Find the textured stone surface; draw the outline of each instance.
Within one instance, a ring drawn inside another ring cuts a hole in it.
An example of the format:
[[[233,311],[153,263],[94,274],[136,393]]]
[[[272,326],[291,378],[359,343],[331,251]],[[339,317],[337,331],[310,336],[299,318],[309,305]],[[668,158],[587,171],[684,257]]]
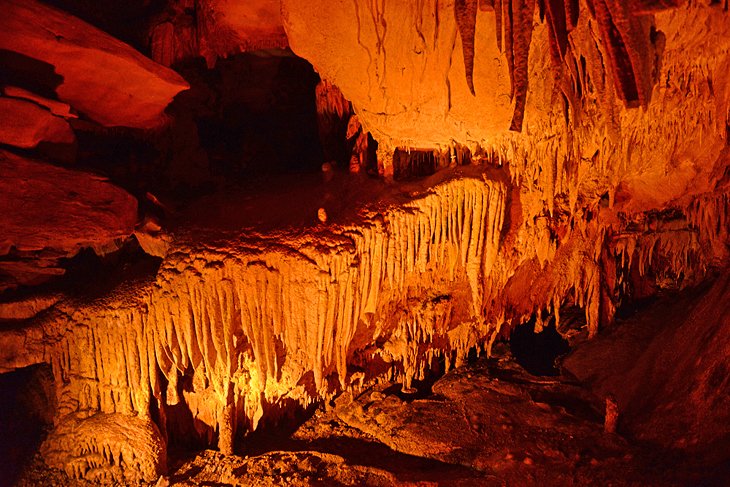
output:
[[[20,320],[30,318],[51,307],[61,300],[63,296],[56,294],[50,294],[48,295],[34,295],[6,301],[0,302],[0,320]]]
[[[36,286],[64,274],[65,270],[59,265],[60,259],[73,256],[84,248],[92,248],[100,254],[115,250],[124,239],[133,233],[137,217],[137,201],[129,194],[98,175],[65,169],[0,150],[0,206],[3,210],[0,214],[0,290],[11,289],[21,286]]]
[[[586,345],[568,358],[565,365],[575,376],[589,384],[602,396],[614,396],[618,402],[620,431],[647,441],[698,454],[708,462],[724,458],[730,435],[727,425],[730,420],[730,409],[726,406],[730,393],[730,333],[730,272],[724,269],[714,282],[693,290],[687,295],[661,299],[639,315],[621,323],[615,330]]]
[[[628,282],[628,273],[675,276],[698,280],[713,257],[711,240],[727,241],[727,235],[714,236],[712,226],[690,227],[691,216],[668,221],[632,221],[616,227],[617,238],[607,238],[596,220],[581,223],[556,246],[546,227],[505,227],[508,196],[504,182],[480,173],[480,168],[465,168],[454,174],[433,176],[434,185],[412,185],[410,191],[394,186],[386,202],[343,215],[332,205],[334,218],[325,225],[315,224],[317,205],[303,197],[297,201],[312,223],[305,232],[285,225],[276,229],[265,216],[284,207],[263,200],[227,223],[238,230],[226,232],[208,227],[193,227],[173,241],[154,282],[127,288],[92,302],[66,302],[22,332],[1,337],[10,344],[24,343],[25,352],[7,353],[0,366],[7,369],[42,358],[69,381],[56,384],[61,415],[81,411],[146,415],[152,409],[159,410],[162,431],[186,428],[230,454],[236,436],[254,429],[279,408],[330,400],[339,390],[356,390],[383,376],[399,381],[407,391],[441,360],[447,369],[463,364],[471,349],[489,351],[500,333],[536,315],[541,324],[545,310],[555,312],[558,326],[561,303],[571,303],[584,307],[588,333],[595,336],[603,319],[611,319],[617,285]],[[720,215],[728,202],[721,198],[696,205],[701,213]],[[189,410],[193,423],[185,427],[166,411]],[[258,234],[250,222],[261,218],[266,231]],[[290,221],[298,221],[299,215],[287,211]],[[632,271],[611,264],[624,261]],[[333,199],[348,208],[345,197]],[[204,203],[209,212],[217,207]]]
[[[72,144],[75,140],[74,134],[68,123],[62,118],[56,116],[49,111],[31,102],[12,98],[0,97],[0,143],[26,149],[32,148],[42,141],[65,144]]]
[[[8,50],[51,65],[55,73],[63,78],[58,86],[52,86],[59,98],[87,117],[103,125],[148,128],[156,127],[164,120],[163,111],[175,95],[188,87],[187,83],[176,73],[147,59],[129,46],[94,27],[66,13],[33,0],[3,0],[2,5],[4,14],[0,20],[0,49]]]
[[[382,470],[349,463],[343,458],[337,455],[313,451],[291,452],[285,451],[273,452],[250,458],[244,458],[233,456],[225,456],[213,451],[206,451],[184,465],[169,479],[170,485],[177,485],[183,487],[201,487],[212,484],[236,487],[285,485],[295,487],[304,487],[320,485],[345,486],[364,486],[381,487],[402,485],[393,474]]]
[[[169,66],[176,62],[200,56],[205,58],[209,66],[213,66],[218,58],[246,51],[261,51],[286,48],[288,44],[282,21],[279,0],[259,0],[242,2],[231,0],[203,0],[195,2],[195,15],[191,14],[189,0],[172,0],[169,9],[155,20],[150,33],[152,57],[163,65]]]
[[[66,118],[78,118],[69,105],[60,101],[49,99],[19,87],[11,86],[6,86],[2,88],[2,90],[5,96],[13,98],[31,101],[42,107],[44,107],[56,116]]]
[[[725,129],[730,91],[722,80],[729,66],[730,19],[712,6],[695,5],[659,11],[634,23],[632,15],[618,14],[621,2],[609,2],[615,15],[609,19],[582,9],[578,22],[562,42],[570,42],[557,74],[552,60],[550,29],[535,15],[529,58],[498,49],[498,10],[476,12],[473,73],[474,96],[468,86],[454,2],[369,3],[356,1],[316,2],[310,7],[297,0],[283,0],[285,26],[293,51],[310,61],[321,75],[336,85],[352,103],[364,127],[371,132],[385,153],[394,148],[447,149],[457,143],[493,162],[507,163],[513,179],[538,199],[523,205],[529,219],[554,210],[555,200],[564,197],[573,213],[575,201],[608,193],[610,206],[633,212],[672,204],[685,195],[709,191],[726,138]],[[602,36],[610,24],[623,15],[628,55],[643,67],[635,73],[644,109],[626,106],[612,81],[614,75],[628,77],[609,62],[609,54],[619,48]],[[519,81],[511,82],[510,72],[525,69],[525,116],[521,134],[508,131],[518,104]]]
[[[118,414],[97,414],[90,416],[82,416],[70,415],[60,420],[41,448],[45,460],[49,466],[64,470],[70,478],[79,478],[95,482],[133,485],[156,480],[166,468],[166,450],[165,445],[155,424],[148,419],[131,417]]]
[[[204,197],[163,230],[152,218],[136,229],[142,247],[164,259],[156,275],[120,286],[105,295],[61,303],[23,328],[1,330],[0,371],[48,362],[57,378],[57,433],[65,438],[72,423],[78,443],[100,445],[93,418],[114,417],[114,424],[156,423],[162,442],[192,441],[232,453],[238,440],[289,413],[339,397],[335,419],[407,457],[420,457],[490,476],[499,471],[509,478],[535,474],[530,480],[580,482],[570,472],[586,467],[599,485],[620,477],[623,466],[631,465],[605,437],[601,421],[574,415],[573,385],[533,384],[534,378],[518,376],[438,381],[429,399],[411,397],[430,375],[464,364],[473,352],[489,352],[518,324],[531,321],[537,332],[549,326],[571,335],[562,312],[577,307],[585,318],[584,335],[594,337],[613,323],[615,311],[653,294],[691,287],[717,269],[727,269],[730,217],[728,128],[730,19],[719,6],[647,1],[632,9],[617,0],[596,0],[586,4],[556,0],[375,2],[283,0],[283,20],[293,50],[310,61],[325,79],[311,108],[340,119],[354,106],[350,135],[366,141],[368,129],[378,142],[379,172],[406,179],[443,170],[418,182],[373,181],[363,174],[344,176],[330,166],[311,188],[304,176],[259,184],[261,188]],[[664,431],[663,447],[712,446],[717,438],[698,434],[675,446],[665,443],[677,430],[723,423],[721,405],[726,365],[703,361],[705,347],[713,355],[724,355],[726,319],[707,326],[706,316],[725,317],[723,287],[686,326],[669,327],[626,377],[656,389],[644,395],[627,386],[617,399],[618,431],[633,421],[655,427],[641,435]],[[1,246],[13,258],[0,260],[0,270],[35,264],[50,274],[59,270],[54,259],[85,246],[99,247],[131,232],[132,198],[96,178],[6,156],[8,167],[37,167],[34,179],[53,177],[54,184],[5,182],[5,186],[32,203],[4,216],[13,238]],[[211,65],[261,23],[256,5],[212,2],[170,2],[177,17],[161,21],[152,37],[154,57],[167,64],[201,53]],[[66,444],[48,457],[75,477],[119,478],[113,455],[68,454]],[[267,476],[280,459],[269,457],[235,466],[214,458],[199,478],[189,469],[189,482],[234,482],[244,466]],[[48,207],[83,209],[87,198],[92,211],[45,232],[21,222],[47,223]],[[659,382],[645,379],[671,360],[679,342],[695,349]],[[606,467],[596,466],[571,438],[606,455]],[[339,465],[340,458],[285,454],[289,462],[313,460]],[[396,382],[403,394],[367,389],[384,380]],[[67,41],[43,37],[53,55]],[[516,454],[504,446],[530,440]],[[266,7],[262,14],[275,24],[280,20]],[[84,234],[84,228],[100,220],[102,228]],[[140,87],[141,81],[120,77],[126,86]],[[191,128],[195,118],[176,106]],[[672,412],[646,419],[642,411]],[[340,402],[364,391],[351,405]],[[90,193],[78,193],[76,177]],[[370,166],[354,153],[356,166]],[[160,67],[148,68],[159,79]]]
[[[15,155],[4,151],[0,151],[0,205],[4,209],[0,214],[0,227],[2,234],[2,244],[5,254],[11,247],[21,251],[35,251],[51,248],[72,255],[83,247],[99,247],[132,234],[136,220],[137,202],[131,195],[110,183],[104,178],[93,174],[65,169]]]

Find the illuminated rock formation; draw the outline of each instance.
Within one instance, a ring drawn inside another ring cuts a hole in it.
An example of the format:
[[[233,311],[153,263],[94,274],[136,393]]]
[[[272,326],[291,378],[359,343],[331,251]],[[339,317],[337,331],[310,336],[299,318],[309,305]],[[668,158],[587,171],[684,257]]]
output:
[[[448,401],[438,412],[449,432],[403,427],[402,416],[425,405],[359,393],[383,380],[398,383],[400,394],[412,395],[429,375],[462,366],[473,352],[490,355],[497,341],[527,321],[538,334],[549,325],[566,334],[565,308],[580,308],[587,339],[609,330],[619,308],[653,294],[692,288],[728,266],[730,235],[730,87],[730,16],[716,3],[526,0],[371,2],[336,0],[291,0],[252,2],[172,0],[149,21],[150,55],[159,63],[185,70],[201,86],[176,100],[169,113],[180,117],[168,143],[174,171],[186,171],[181,161],[193,153],[210,162],[230,156],[226,148],[243,146],[238,133],[221,135],[221,112],[254,135],[273,96],[286,100],[293,93],[265,90],[292,66],[259,51],[227,71],[215,69],[216,60],[239,51],[290,47],[322,76],[306,96],[323,146],[313,189],[299,173],[215,205],[210,194],[194,203],[190,188],[175,188],[187,209],[161,203],[139,180],[166,178],[130,155],[121,177],[147,205],[139,223],[135,198],[103,178],[0,151],[0,205],[2,290],[34,286],[64,272],[59,260],[90,247],[102,255],[133,234],[155,269],[92,297],[3,297],[0,315],[13,324],[0,330],[0,372],[41,364],[51,364],[58,409],[42,451],[45,461],[74,477],[111,482],[154,482],[165,468],[165,448],[186,440],[232,454],[237,441],[280,416],[337,399],[337,418],[400,452],[486,470],[503,451],[481,447],[487,437],[460,406],[487,396],[498,402],[508,388],[486,380],[471,389],[445,378],[432,389]],[[38,3],[0,0],[10,13],[0,19],[0,47],[44,65],[55,84],[50,91],[10,89],[0,101],[41,112],[53,130],[28,131],[15,146],[32,149],[40,141],[60,141],[68,118],[116,148],[131,139],[154,155],[164,108],[188,85],[181,77],[75,17]],[[578,424],[584,442],[619,432],[642,414],[665,411],[643,420],[661,430],[676,416],[683,427],[701,430],[697,414],[721,403],[726,362],[701,361],[704,346],[720,357],[725,351],[727,279],[720,278],[688,320],[666,332],[624,376],[657,387],[651,394],[632,388],[616,391],[607,380],[596,385],[616,397],[616,425]],[[666,380],[651,382],[652,358],[671,361],[663,345],[673,350],[685,343],[694,350]],[[531,404],[514,417],[530,426],[551,423],[562,436],[573,438],[556,413]],[[233,467],[221,459],[222,468],[201,472],[199,482],[230,478]],[[143,129],[125,139],[84,120]],[[286,456],[343,465],[343,457],[301,452]],[[253,161],[225,160],[217,179],[225,191],[230,168]],[[250,91],[221,100],[237,89],[236,76],[250,76]],[[506,403],[517,406],[527,393],[515,387]],[[292,122],[282,132],[281,145],[293,144]],[[696,443],[714,444],[717,438],[696,433]],[[638,426],[642,439],[667,441]],[[477,432],[465,440],[454,435],[467,427]],[[478,414],[502,414],[488,402]],[[640,396],[651,399],[653,409],[640,409]],[[706,412],[715,425],[727,418]],[[255,151],[256,163],[274,164]],[[387,484],[387,473],[370,473]]]
[[[36,94],[24,89],[10,85],[3,88],[3,94],[8,97],[31,101],[36,104],[49,110],[54,115],[68,119],[71,118],[78,118],[69,105],[65,103],[56,100],[52,100]]]
[[[32,148],[42,141],[66,144],[72,144],[75,140],[75,136],[68,123],[62,118],[55,116],[49,111],[31,102],[10,98],[0,97],[0,120],[2,124],[0,131],[0,143],[6,144],[22,148]]]
[[[89,173],[74,171],[18,156],[6,151],[0,151],[0,205],[4,209],[0,214],[0,228],[2,236],[0,255],[4,257],[0,263],[1,288],[38,283],[65,272],[57,266],[60,258],[73,256],[83,248],[95,248],[100,254],[115,249],[120,241],[132,234],[137,217],[137,202],[131,195],[100,177]]]
[[[0,21],[0,48],[30,58],[42,68],[50,68],[53,74],[61,77],[50,89],[55,92],[60,100],[69,104],[79,112],[102,125],[154,128],[164,120],[162,112],[176,94],[188,87],[187,83],[176,73],[149,60],[127,45],[92,26],[64,12],[34,1],[3,0],[0,4],[4,13]]]
[[[82,307],[77,304],[62,305],[26,333],[29,363],[23,364],[21,355],[3,363],[3,369],[28,365],[40,354],[50,360],[58,380],[59,418],[83,410],[149,416],[153,402],[160,412],[160,426],[163,432],[176,427],[165,420],[167,410],[181,402],[190,409],[202,436],[217,433],[220,450],[231,452],[236,428],[253,429],[269,408],[288,399],[306,405],[388,371],[407,382],[422,375],[435,355],[446,355],[449,361],[457,360],[493,330],[479,316],[483,293],[480,277],[489,273],[495,259],[504,211],[505,193],[503,184],[479,179],[462,179],[438,185],[432,192],[402,207],[371,215],[357,226],[331,227],[329,231],[310,235],[238,238],[219,248],[198,249],[179,246],[166,258],[157,281],[134,291],[134,300],[125,293]],[[57,336],[53,341],[35,342],[36,329]]]
[[[115,414],[104,414],[98,413],[87,417],[67,416],[57,426],[42,447],[41,451],[48,465],[64,470],[70,478],[85,478],[89,480],[104,483],[138,484],[146,479],[154,479],[164,471],[166,454],[165,445],[160,436],[156,426],[150,420]]]
[[[527,15],[536,25],[531,38],[518,42],[529,46],[529,63],[525,52],[511,54],[514,48],[494,41],[500,28],[507,28],[499,9],[476,12],[472,94],[464,72],[464,57],[453,3],[447,2],[386,3],[348,2],[323,2],[307,9],[299,0],[283,0],[285,25],[292,50],[311,62],[322,76],[335,84],[352,103],[364,127],[386,148],[447,148],[457,143],[477,153],[480,149],[509,164],[514,179],[521,181],[539,175],[537,183],[550,199],[576,184],[575,175],[594,164],[593,175],[612,195],[620,184],[628,184],[648,170],[669,172],[690,162],[698,171],[711,170],[723,145],[729,93],[720,81],[727,65],[726,48],[730,21],[713,6],[694,5],[659,11],[641,17],[641,34],[627,24],[627,48],[620,55],[614,52],[624,44],[603,37],[610,19],[583,10],[569,34],[556,27],[549,6],[545,24]],[[559,74],[552,58],[554,36],[560,37],[558,52],[565,50]],[[509,131],[522,104],[525,116],[520,135]],[[630,83],[619,66],[637,66]],[[630,109],[618,100],[639,101],[645,109]],[[633,98],[624,94],[628,84],[635,86]],[[670,139],[678,143],[656,145],[656,141]],[[633,59],[641,48],[641,61]],[[522,27],[514,30],[526,36]]]
[[[167,11],[156,19],[150,33],[152,58],[163,65],[170,66],[176,62],[198,56],[204,57],[209,66],[213,66],[218,58],[245,51],[282,49],[288,46],[282,23],[279,2],[275,0],[260,0],[249,2],[240,2],[229,0],[174,0],[169,3]]]
[[[693,453],[700,452],[707,461],[723,458],[722,451],[730,436],[726,427],[730,412],[725,406],[730,386],[726,372],[730,366],[728,330],[730,323],[730,309],[728,305],[730,275],[726,269],[714,282],[692,291],[689,295],[651,307],[642,320],[631,319],[624,333],[630,333],[629,339],[618,330],[589,343],[567,360],[566,367],[579,378],[587,381],[600,396],[615,396],[620,410],[625,415],[619,421],[624,430],[646,441],[658,444],[670,444],[675,448]]]

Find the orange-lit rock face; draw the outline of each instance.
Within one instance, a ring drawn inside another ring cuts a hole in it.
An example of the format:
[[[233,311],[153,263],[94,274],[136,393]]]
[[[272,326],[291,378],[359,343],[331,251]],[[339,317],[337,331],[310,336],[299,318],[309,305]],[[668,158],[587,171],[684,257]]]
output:
[[[604,37],[605,25],[622,17],[612,2],[613,20],[584,8],[568,37],[570,45],[560,48],[565,60],[556,68],[551,29],[535,15],[528,57],[498,46],[497,10],[476,12],[472,95],[466,74],[461,36],[453,2],[389,3],[383,6],[362,2],[321,2],[308,9],[299,0],[283,0],[285,25],[293,51],[311,61],[321,75],[338,86],[353,104],[364,126],[385,147],[443,148],[458,143],[473,151],[480,145],[492,159],[509,162],[511,175],[532,191],[539,191],[551,211],[554,197],[563,194],[572,202],[592,191],[608,194],[623,209],[633,212],[660,206],[686,194],[707,191],[724,139],[730,91],[721,79],[728,67],[726,51],[730,36],[730,20],[710,6],[683,7],[639,16],[638,25],[626,26],[627,59],[619,63],[634,66],[635,97],[626,96],[619,90],[627,75],[609,59],[617,59],[616,46]],[[521,82],[512,73],[519,60],[526,62],[528,85],[522,134],[509,133],[519,98],[510,96]],[[621,99],[637,100],[647,108],[628,109]],[[643,51],[634,53],[640,43]]]
[[[47,109],[54,115],[68,119],[71,118],[78,118],[69,105],[59,101],[49,99],[21,88],[10,85],[3,88],[3,92],[5,96],[18,99],[27,100]]]
[[[10,287],[37,284],[63,272],[57,260],[88,246],[103,252],[134,232],[143,250],[163,260],[153,277],[125,284],[94,300],[23,296],[0,308],[1,317],[17,321],[44,312],[22,326],[0,330],[0,372],[46,362],[53,369],[58,407],[54,430],[42,448],[47,462],[74,477],[121,482],[155,481],[164,467],[166,445],[182,438],[234,452],[234,440],[283,412],[331,400],[342,392],[357,394],[381,379],[398,382],[406,395],[433,369],[461,366],[472,350],[491,352],[497,339],[530,319],[538,333],[550,322],[565,332],[561,311],[567,306],[583,308],[586,336],[593,337],[612,323],[617,308],[632,299],[701,282],[714,269],[727,269],[730,221],[729,128],[730,17],[714,5],[675,6],[672,2],[643,1],[629,6],[617,0],[532,2],[528,0],[387,2],[283,0],[276,2],[168,1],[169,10],[150,20],[151,56],[168,66],[201,54],[210,65],[237,50],[283,47],[282,21],[292,49],[312,63],[324,79],[311,94],[311,110],[317,112],[325,160],[313,191],[284,184],[232,196],[217,207],[213,195],[180,214],[148,192],[150,213],[174,214],[176,228],[149,214],[135,229],[136,202],[129,194],[101,178],[0,151],[0,271]],[[177,76],[81,21],[37,3],[5,0],[11,16],[0,19],[0,46],[45,64],[60,102],[26,91],[5,91],[11,115],[30,107],[41,125],[77,115],[104,124],[154,129],[170,99],[187,85]],[[449,431],[438,434],[381,419],[412,409],[403,402],[375,394],[336,408],[340,419],[401,451],[481,468],[511,460],[480,446],[489,435],[477,429],[487,421],[462,415],[459,405],[508,392],[517,409],[525,390],[484,381],[478,390],[445,380],[433,390],[449,400],[448,405],[431,404]],[[727,347],[723,332],[727,285],[725,278],[700,303],[700,311],[654,344],[628,377],[649,385],[652,358],[669,361],[662,345],[690,344],[697,352],[680,364],[694,387],[675,387],[685,373],[668,374],[651,397],[655,410],[665,407],[695,429],[699,421],[671,397],[676,393],[701,412],[720,401],[725,363],[695,361],[705,347],[719,357]],[[225,90],[192,92],[191,106],[174,105],[181,124],[171,138],[173,166],[195,151],[221,158],[217,145],[236,144],[200,121],[224,110],[234,120],[244,106],[267,107],[264,85],[286,71],[278,60],[229,70],[222,84],[236,91],[235,76],[249,76],[262,82],[222,103]],[[642,395],[629,388],[610,405],[609,432],[642,417]],[[518,419],[536,428],[560,423],[560,416],[533,404]],[[62,138],[55,126],[15,136],[26,145]],[[689,330],[710,315],[724,319],[695,336]],[[419,181],[391,181],[426,174],[449,165],[450,169]],[[194,72],[202,86],[222,71]],[[605,434],[586,423],[586,443]],[[372,162],[369,132],[379,143],[377,164]],[[503,410],[486,403],[479,415],[501,415]],[[207,154],[196,140],[205,132],[213,149]],[[460,428],[477,431],[463,442],[454,432]],[[114,136],[100,129],[85,136]],[[376,167],[389,181],[375,181]],[[655,425],[671,422],[660,414]],[[129,166],[143,165],[130,155]]]
[[[58,86],[50,86],[62,101],[67,102],[81,113],[93,120],[107,126],[124,126],[144,128],[156,128],[163,120],[163,110],[176,94],[188,87],[187,83],[176,73],[156,64],[125,44],[84,22],[58,10],[34,1],[3,0],[2,5],[4,14],[0,20],[0,49],[9,50],[50,66],[60,78]]]
[[[30,251],[53,248],[73,253],[83,246],[103,246],[116,238],[125,237],[132,233],[136,219],[137,202],[127,193],[111,184],[103,178],[92,174],[63,169],[23,158],[3,151],[0,155],[0,183],[3,212],[0,216],[0,225],[3,234],[4,250],[13,247],[20,251]]]
[[[726,408],[728,390],[730,386],[727,371],[730,366],[730,336],[727,332],[730,325],[730,275],[726,272],[710,286],[706,285],[671,303],[652,307],[649,314],[641,320],[633,319],[627,325],[632,332],[630,341],[618,333],[610,334],[586,345],[567,360],[566,367],[580,379],[586,381],[601,395],[614,395],[618,401],[619,410],[625,413],[624,428],[643,440],[658,443],[670,441],[675,448],[701,452],[707,459],[722,458],[730,433],[725,425],[730,419],[730,409]]]
[[[48,465],[65,471],[70,478],[81,477],[100,483],[111,484],[135,485],[146,480],[153,480],[165,471],[166,451],[165,445],[156,426],[148,418],[136,418],[118,414],[97,414],[90,417],[84,414],[67,416],[55,429],[43,444],[41,451]]]
[[[92,174],[64,169],[21,157],[5,151],[0,151],[0,216],[0,232],[2,236],[0,255],[4,257],[0,265],[0,288],[39,284],[64,272],[57,265],[58,258],[74,256],[80,249],[91,247],[102,253],[116,248],[117,240],[125,238],[133,232],[137,216],[137,202],[131,195],[100,177]]]
[[[0,143],[6,144],[22,148],[32,148],[41,142],[49,142],[69,144],[75,142],[75,137],[68,123],[63,119],[54,115],[49,111],[31,102],[12,98],[0,97],[0,120],[3,124],[0,128]]]
[[[192,2],[188,0],[176,0],[171,2],[171,8],[157,19],[150,33],[152,58],[164,65],[169,66],[175,62],[200,56],[204,57],[209,66],[213,66],[218,58],[244,51],[252,51],[284,48],[288,45],[281,18],[280,4],[278,0],[261,0],[241,2],[233,0],[204,0]]]

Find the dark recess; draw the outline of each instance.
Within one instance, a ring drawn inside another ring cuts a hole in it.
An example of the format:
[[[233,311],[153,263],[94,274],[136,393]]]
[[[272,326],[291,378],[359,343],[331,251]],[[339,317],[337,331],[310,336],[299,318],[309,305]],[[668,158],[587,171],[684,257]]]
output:
[[[571,351],[568,343],[556,330],[553,321],[539,333],[535,333],[535,319],[516,327],[511,333],[509,342],[512,354],[517,362],[530,373],[537,376],[558,376],[560,372],[555,363],[557,359]]]
[[[24,368],[0,375],[0,487],[8,487],[13,485],[22,471],[39,447],[46,430],[51,424],[54,410],[53,403],[54,394],[53,387],[53,377],[50,366],[44,364]]]

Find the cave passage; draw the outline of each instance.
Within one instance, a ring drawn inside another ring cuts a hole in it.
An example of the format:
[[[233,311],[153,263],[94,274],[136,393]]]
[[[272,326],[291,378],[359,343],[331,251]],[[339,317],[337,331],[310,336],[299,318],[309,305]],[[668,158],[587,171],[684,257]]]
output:
[[[535,332],[535,319],[518,326],[512,332],[509,339],[510,349],[517,363],[523,367],[532,374],[538,376],[558,376],[561,372],[555,363],[558,358],[567,354],[571,350],[568,342],[557,331],[553,322],[539,333]]]
[[[315,171],[320,169],[323,157],[318,132],[315,88],[320,79],[308,62],[285,50],[273,52],[256,52],[242,53],[219,61],[213,69],[208,69],[199,61],[190,63],[180,70],[189,70],[191,78],[200,80],[189,94],[192,98],[197,88],[199,97],[205,94],[215,96],[196,106],[187,107],[195,114],[201,146],[211,160],[212,170],[229,177],[253,172]],[[189,99],[191,106],[195,99]]]
[[[330,0],[0,0],[0,486],[26,487],[87,484],[205,487],[410,486],[719,485],[730,476],[730,82],[730,17],[727,0],[585,0],[334,1]]]
[[[37,450],[45,434],[52,423],[54,402],[53,397],[53,376],[49,365],[35,365],[16,370],[10,373],[0,374],[0,486],[4,487],[13,485],[16,478],[28,464],[29,460]]]

